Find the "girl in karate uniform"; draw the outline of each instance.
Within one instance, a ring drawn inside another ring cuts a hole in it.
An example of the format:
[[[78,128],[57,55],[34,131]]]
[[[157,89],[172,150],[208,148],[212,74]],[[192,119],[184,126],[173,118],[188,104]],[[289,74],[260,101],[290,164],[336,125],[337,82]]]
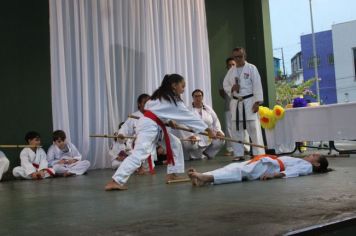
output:
[[[184,173],[184,159],[182,147],[179,139],[173,135],[168,133],[164,123],[168,122],[172,128],[176,127],[177,123],[185,125],[191,128],[196,133],[207,131],[210,137],[214,137],[214,134],[200,118],[192,113],[185,105],[179,96],[184,92],[185,84],[184,78],[181,75],[175,74],[165,76],[160,87],[153,93],[150,100],[146,103],[144,116],[139,120],[137,128],[137,138],[135,142],[135,146],[131,155],[126,158],[112,177],[113,180],[105,185],[105,190],[127,190],[126,183],[131,175],[152,152],[156,147],[158,141],[162,140],[162,133],[165,141],[167,153],[167,181],[178,178],[177,173]]]
[[[233,163],[221,168],[211,171],[203,173],[200,173],[193,169],[189,170],[188,174],[192,181],[193,186],[201,186],[209,183],[218,184],[222,184],[236,182],[240,182],[244,179],[249,180],[254,180],[258,179],[265,180],[276,178],[286,178],[302,176],[312,174],[313,172],[322,173],[330,171],[327,159],[319,154],[312,154],[303,158],[297,158],[286,156],[260,155],[255,157],[249,161],[238,163]]]

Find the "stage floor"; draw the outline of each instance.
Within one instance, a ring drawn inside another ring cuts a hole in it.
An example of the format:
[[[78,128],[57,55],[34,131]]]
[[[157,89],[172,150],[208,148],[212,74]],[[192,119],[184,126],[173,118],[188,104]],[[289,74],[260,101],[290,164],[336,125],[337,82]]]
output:
[[[348,158],[329,158],[330,166],[336,170],[326,174],[295,178],[266,181],[255,181],[197,188],[187,183],[165,185],[165,166],[159,166],[155,176],[132,176],[128,182],[129,190],[121,192],[104,192],[104,186],[113,174],[113,170],[92,170],[86,176],[50,179],[39,181],[10,181],[0,182],[0,235],[156,235],[281,235],[290,231],[351,216],[356,215],[356,154]],[[200,171],[207,171],[231,163],[228,157],[220,157],[214,160],[196,161],[186,162],[186,168],[193,166]]]

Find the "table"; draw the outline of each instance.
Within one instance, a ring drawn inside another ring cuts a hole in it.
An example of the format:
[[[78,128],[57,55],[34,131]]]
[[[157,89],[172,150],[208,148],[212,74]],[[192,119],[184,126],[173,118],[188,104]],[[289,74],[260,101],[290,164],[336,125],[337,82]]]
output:
[[[285,114],[284,118],[277,122],[275,128],[270,130],[266,129],[266,135],[267,145],[269,149],[274,149],[278,153],[285,153],[292,152],[296,145],[295,142],[312,141],[332,141],[331,145],[333,145],[333,141],[340,140],[356,140],[356,102],[348,103],[326,105],[311,107],[294,108],[285,110]]]

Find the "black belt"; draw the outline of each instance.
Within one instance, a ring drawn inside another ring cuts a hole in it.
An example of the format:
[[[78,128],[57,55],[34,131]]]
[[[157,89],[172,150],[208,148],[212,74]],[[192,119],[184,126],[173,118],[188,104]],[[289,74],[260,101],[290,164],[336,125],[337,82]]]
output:
[[[253,97],[253,94],[249,94],[249,95],[239,97],[233,96],[233,99],[239,100],[238,101],[236,108],[236,129],[239,130],[239,102],[243,101],[243,100],[248,98]],[[244,103],[242,103],[243,113],[243,128],[245,131],[246,127],[246,121],[245,108]]]

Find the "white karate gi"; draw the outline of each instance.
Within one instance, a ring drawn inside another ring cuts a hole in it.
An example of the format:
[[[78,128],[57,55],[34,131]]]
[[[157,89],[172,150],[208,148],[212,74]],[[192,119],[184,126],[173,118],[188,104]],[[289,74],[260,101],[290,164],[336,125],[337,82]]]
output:
[[[184,154],[186,160],[193,159],[202,159],[203,155],[207,155],[208,157],[213,158],[217,154],[224,144],[224,140],[216,139],[210,140],[207,136],[194,134],[200,142],[193,142],[184,141],[182,142]],[[199,108],[189,107],[190,110],[204,121],[207,126],[216,134],[218,131],[223,133],[220,122],[216,114],[212,108],[205,104],[203,108]],[[193,134],[189,132],[184,131],[180,131],[179,136],[186,139],[192,136]]]
[[[212,171],[203,173],[209,175],[214,175],[214,184],[220,184],[236,182],[240,182],[244,178],[250,180],[254,180],[259,179],[262,175],[267,174],[284,173],[286,178],[302,176],[311,174],[313,171],[312,165],[311,163],[300,158],[296,158],[287,156],[277,157],[284,163],[285,170],[281,172],[280,167],[278,161],[267,157],[265,157],[258,161],[250,163],[247,161],[239,163],[233,163],[219,169]]]
[[[239,140],[244,140],[243,119],[243,103],[245,107],[246,121],[246,127],[247,131],[250,136],[253,143],[261,145],[264,145],[260,123],[257,113],[252,113],[252,107],[255,102],[263,102],[263,94],[261,80],[259,73],[256,67],[246,61],[244,66],[239,68],[237,67],[232,67],[227,73],[224,79],[223,85],[225,91],[231,99],[230,103],[230,107],[232,126],[232,137]],[[234,155],[240,157],[244,155],[244,151],[243,144],[237,143],[232,143]],[[264,149],[255,147],[253,147],[253,154],[256,155],[264,154]],[[235,91],[231,94],[231,88],[238,81],[240,87],[239,94]],[[253,96],[242,101],[238,102],[238,100],[232,97],[240,97],[249,95],[253,93]],[[237,130],[236,121],[237,120],[236,111],[237,105],[239,109],[239,130]]]
[[[44,178],[46,178],[50,177],[55,174],[55,170],[52,170],[54,169],[48,167],[47,156],[45,152],[42,148],[37,148],[35,153],[31,148],[24,148],[21,152],[20,154],[21,166],[15,167],[13,170],[13,175],[17,178],[32,179],[31,174],[38,171],[43,170],[45,170],[45,174]],[[39,167],[34,167],[37,166]]]
[[[143,117],[138,121],[137,132],[137,137],[134,149],[131,155],[126,158],[112,177],[117,183],[125,184],[130,176],[141,164],[142,160],[145,160],[150,154],[156,150],[156,145],[160,138],[162,141],[162,131],[159,125],[154,121],[147,117]],[[193,129],[196,133],[203,132],[207,127],[207,125],[187,108],[182,101],[177,101],[177,106],[173,103],[171,103],[163,99],[161,101],[157,99],[155,100],[149,100],[145,105],[145,110],[148,110],[155,114],[162,122],[166,122],[170,120],[174,120],[179,124],[183,124]],[[169,133],[175,165],[169,164],[167,166],[167,174],[176,173],[184,173],[184,159],[182,146],[179,138]]]
[[[111,162],[112,166],[113,169],[117,169],[120,165],[122,162],[122,161],[117,160],[117,158],[120,152],[124,152],[128,155],[130,155],[132,151],[132,139],[128,139],[122,142],[119,140],[115,142],[114,141],[110,150],[109,149],[109,154],[111,158]]]
[[[4,153],[1,150],[0,152],[0,180],[1,180],[4,173],[8,170],[9,166],[9,161],[6,157]]]
[[[118,161],[116,158],[120,151],[124,151],[128,153],[129,154],[131,154],[134,144],[135,140],[133,139],[130,139],[126,140],[126,145],[116,145],[115,149],[116,148],[121,148],[120,150],[116,149],[115,151],[110,154],[112,162],[112,166],[115,170],[121,163],[121,161]],[[121,127],[117,133],[126,136],[136,136],[137,134],[137,127],[139,119],[129,118],[128,118]],[[151,155],[151,164],[153,168],[155,166],[154,161],[157,160],[157,154],[155,149],[150,155]],[[132,114],[132,115],[140,118],[143,117],[143,113],[139,110],[133,113]],[[144,168],[148,168],[149,164],[148,163],[148,159],[147,159],[143,161]],[[113,158],[112,154],[115,154],[116,152],[116,156],[113,160]]]
[[[121,127],[118,132],[118,134],[122,134],[125,136],[135,136],[137,132],[136,130],[137,130],[138,119],[130,118],[128,118]],[[143,117],[143,113],[139,110],[133,113],[132,114],[132,115],[140,118]]]
[[[59,149],[57,145],[53,144],[52,144],[47,153],[49,166],[53,167],[57,174],[63,174],[67,172],[77,175],[81,175],[85,173],[89,168],[91,163],[87,160],[81,160],[82,156],[77,149],[72,143],[68,142],[66,144],[66,148],[63,150]],[[78,161],[72,164],[59,164],[58,162],[61,160],[73,160],[71,159],[75,159]]]

